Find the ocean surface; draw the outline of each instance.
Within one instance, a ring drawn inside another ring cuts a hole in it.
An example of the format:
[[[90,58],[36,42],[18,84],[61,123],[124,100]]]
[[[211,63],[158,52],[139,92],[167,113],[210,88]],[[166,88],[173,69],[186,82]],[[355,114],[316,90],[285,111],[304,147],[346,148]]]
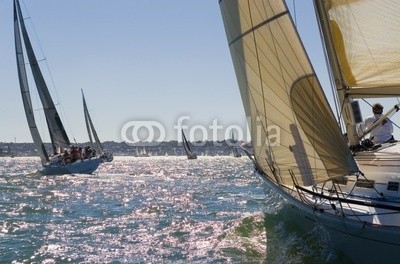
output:
[[[17,157],[13,158],[0,158],[0,263],[348,263],[344,258],[336,253],[323,238],[324,233],[318,229],[305,233],[296,226],[296,219],[290,216],[285,203],[277,194],[265,187],[254,172],[251,162],[245,157],[200,157],[196,160],[188,160],[184,157],[151,157],[147,158],[125,157],[116,157],[112,163],[102,164],[94,175],[76,175],[44,176],[37,173],[40,161],[35,157]]]

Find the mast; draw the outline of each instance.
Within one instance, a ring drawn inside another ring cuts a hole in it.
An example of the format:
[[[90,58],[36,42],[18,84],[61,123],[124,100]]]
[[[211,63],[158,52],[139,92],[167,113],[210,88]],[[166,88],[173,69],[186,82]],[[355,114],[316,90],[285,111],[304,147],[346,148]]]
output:
[[[18,1],[14,1],[14,32],[16,55],[18,73],[18,77],[20,85],[20,89],[24,107],[25,113],[27,120],[30,132],[35,145],[37,151],[40,157],[42,164],[44,164],[49,161],[48,155],[45,148],[41,138],[40,134],[36,125],[32,104],[31,99],[25,66],[25,62],[23,53],[23,49],[21,41],[21,36],[20,31],[19,20],[23,21],[21,15],[18,20],[17,8],[20,8],[17,5]]]
[[[28,35],[18,0],[14,0],[14,4],[17,10],[23,38],[27,55],[31,69],[35,82],[41,102],[43,106],[50,135],[52,141],[53,151],[55,155],[59,148],[66,148],[70,146],[70,142],[55,106],[40,69],[38,62],[34,53],[33,48]]]
[[[335,38],[343,40],[340,30],[334,22],[329,20],[328,16],[325,9],[325,1],[314,0],[314,3],[318,19],[320,30],[322,31],[325,43],[325,51],[329,59],[331,72],[334,78],[334,82],[339,100],[339,105],[341,108],[342,117],[345,124],[345,129],[347,133],[347,137],[350,145],[356,145],[359,141],[356,130],[356,124],[354,114],[351,107],[352,99],[348,97],[348,93],[349,87],[345,85],[344,78],[339,62],[338,54],[335,53],[333,38]],[[348,74],[348,77],[354,79],[352,75],[347,61],[344,62],[343,66]],[[335,36],[332,35],[331,30],[331,25],[334,32]],[[343,46],[339,49],[344,52],[344,48]],[[345,58],[343,53],[340,57]]]
[[[93,134],[94,139],[95,139],[97,151],[100,155],[101,154],[104,152],[103,146],[102,148],[101,142],[96,131],[89,113],[86,102],[85,97],[83,91],[83,89],[81,89],[83,102],[84,113],[86,126],[90,142],[91,147],[93,148],[93,144],[92,135]]]

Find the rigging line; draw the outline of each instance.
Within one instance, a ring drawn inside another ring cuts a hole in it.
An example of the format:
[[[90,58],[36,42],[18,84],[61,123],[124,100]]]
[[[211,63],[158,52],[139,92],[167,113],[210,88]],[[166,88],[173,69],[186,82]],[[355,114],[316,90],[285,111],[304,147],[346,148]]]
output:
[[[380,196],[384,198],[385,198],[383,193],[378,191],[375,187],[375,183],[373,187],[373,188],[379,196]],[[361,176],[364,177],[365,180],[370,181],[365,175],[364,173],[361,173]]]
[[[325,62],[326,68],[329,78],[331,86],[331,91],[334,103],[336,114],[338,120],[338,124],[342,131],[346,131],[345,124],[342,122],[344,122],[341,117],[341,111],[339,111],[339,96],[337,92],[333,71],[331,66],[330,65],[327,47],[325,41],[321,23],[318,23],[319,33],[321,44],[321,48],[322,46]]]
[[[371,207],[385,209],[400,212],[400,207],[395,205],[378,203],[361,201],[361,200],[348,199],[339,197],[340,198],[331,197],[326,195],[322,195],[318,193],[313,192],[304,187],[296,185],[296,188],[298,188],[303,191],[307,193],[315,196],[320,198],[324,198],[328,200],[335,200],[343,202],[347,204],[353,204]]]
[[[333,187],[335,191],[336,197],[339,199],[339,195],[338,188],[337,190],[335,182],[332,181]],[[338,199],[341,210],[342,215],[344,215],[344,211],[343,209],[342,202],[340,200],[339,201]],[[344,196],[342,192],[341,191],[340,193],[343,198]]]
[[[331,91],[333,98],[334,103],[337,117],[339,122],[338,122],[341,129],[343,130],[344,125],[342,120],[341,115],[342,110],[339,110],[339,99],[340,101],[338,94],[336,90],[335,85],[334,77],[330,69],[329,64],[329,59],[327,53],[326,47],[324,47],[324,54],[325,64],[327,68],[329,78],[331,86]],[[320,34],[321,44],[323,41],[323,39],[321,35]]]
[[[343,102],[341,103],[341,107],[339,117],[340,121],[342,119],[343,111],[344,111],[344,107],[345,105],[344,100],[345,100],[347,99],[343,98]],[[346,130],[344,131],[347,131],[347,128],[345,127]]]

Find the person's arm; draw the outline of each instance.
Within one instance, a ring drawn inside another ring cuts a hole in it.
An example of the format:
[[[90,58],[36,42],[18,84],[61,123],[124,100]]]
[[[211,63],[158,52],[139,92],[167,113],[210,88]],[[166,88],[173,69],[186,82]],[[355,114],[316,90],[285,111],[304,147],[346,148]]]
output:
[[[393,124],[391,120],[389,119],[388,118],[388,122],[390,134],[393,134]]]

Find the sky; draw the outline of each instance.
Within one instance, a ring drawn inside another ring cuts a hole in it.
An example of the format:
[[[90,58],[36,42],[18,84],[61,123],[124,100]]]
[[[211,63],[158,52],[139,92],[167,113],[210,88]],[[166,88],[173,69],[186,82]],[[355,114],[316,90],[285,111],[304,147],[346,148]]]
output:
[[[230,129],[236,128],[236,137],[247,139],[246,120],[238,88],[219,7],[217,0],[84,0],[28,0],[20,0],[28,30],[33,28],[31,39],[34,43],[37,57],[44,60],[40,64],[69,136],[71,141],[84,142],[88,140],[84,120],[80,90],[83,89],[93,122],[102,141],[133,141],[135,132],[141,140],[151,138],[150,126],[157,131],[161,126],[165,133],[156,133],[154,140],[165,140],[180,139],[180,131],[176,128],[179,120],[186,126],[185,130],[191,139],[221,140],[228,137]],[[32,142],[22,105],[16,68],[13,29],[13,0],[0,0],[0,33],[1,37],[0,84],[0,142]],[[296,23],[320,80],[330,98],[330,86],[323,55],[311,0],[289,1],[288,5],[292,12],[296,10]],[[50,141],[42,116],[37,116],[36,120],[45,142]],[[39,98],[32,95],[36,111],[40,112]]]

